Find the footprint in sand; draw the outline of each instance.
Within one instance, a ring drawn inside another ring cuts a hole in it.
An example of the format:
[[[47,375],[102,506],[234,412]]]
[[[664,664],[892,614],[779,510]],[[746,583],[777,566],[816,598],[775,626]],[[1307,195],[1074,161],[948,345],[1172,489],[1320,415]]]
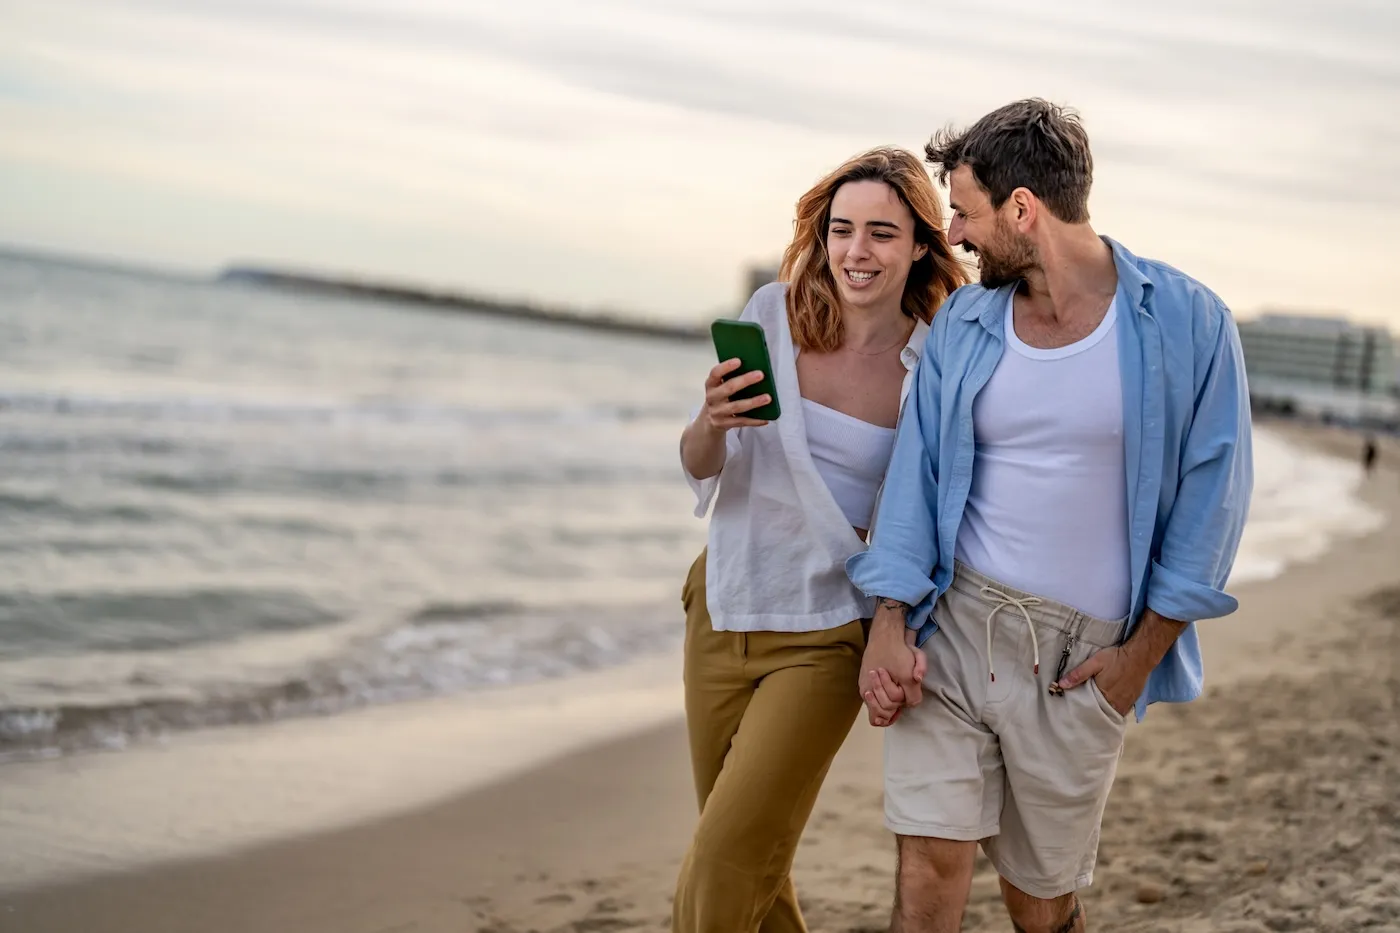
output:
[[[535,903],[540,904],[565,904],[572,903],[575,899],[572,895],[565,892],[551,894],[542,896],[536,899]]]

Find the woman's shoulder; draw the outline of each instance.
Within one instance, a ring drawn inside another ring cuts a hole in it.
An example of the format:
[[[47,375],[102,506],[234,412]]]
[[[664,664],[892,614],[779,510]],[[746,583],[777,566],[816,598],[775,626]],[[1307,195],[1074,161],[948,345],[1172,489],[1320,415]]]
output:
[[[772,282],[762,286],[753,293],[739,319],[755,321],[762,324],[786,318],[786,300],[788,285],[784,282]]]

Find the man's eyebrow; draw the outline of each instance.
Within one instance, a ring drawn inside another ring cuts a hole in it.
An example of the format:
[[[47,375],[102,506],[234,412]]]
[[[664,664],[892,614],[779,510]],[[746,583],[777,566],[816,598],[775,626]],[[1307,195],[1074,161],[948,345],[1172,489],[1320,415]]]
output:
[[[959,206],[956,201],[950,199],[949,204],[950,208],[956,212],[965,213]]]
[[[895,222],[880,220],[873,220],[868,222],[868,226],[888,227],[897,231],[901,228]],[[833,217],[829,219],[831,224],[840,223],[855,226],[853,222],[847,219],[839,217]]]

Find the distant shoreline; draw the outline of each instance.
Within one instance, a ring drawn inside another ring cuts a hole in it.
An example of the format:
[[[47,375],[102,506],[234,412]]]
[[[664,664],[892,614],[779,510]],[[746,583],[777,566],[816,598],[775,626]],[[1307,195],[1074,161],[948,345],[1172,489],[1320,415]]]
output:
[[[414,286],[353,279],[344,279],[304,273],[254,267],[235,266],[224,270],[216,280],[225,284],[242,284],[327,295],[357,297],[415,305],[446,311],[499,317],[515,321],[530,320],[600,331],[675,340],[698,341],[708,338],[708,330],[704,325],[651,321],[604,314],[588,315],[556,308],[548,308],[520,302],[505,302],[449,291],[436,291]]]

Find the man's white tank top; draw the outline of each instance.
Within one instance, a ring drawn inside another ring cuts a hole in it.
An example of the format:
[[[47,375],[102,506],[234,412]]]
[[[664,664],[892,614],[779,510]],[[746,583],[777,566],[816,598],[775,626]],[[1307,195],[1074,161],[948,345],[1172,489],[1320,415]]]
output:
[[[1000,362],[973,404],[975,451],[973,479],[956,546],[956,557],[973,569],[1016,588],[1050,598],[1102,619],[1115,620],[1128,615],[1131,584],[1122,391],[1116,334],[1117,299],[1093,333],[1076,343],[1051,350],[1027,346],[1014,333],[1014,293],[1005,315],[1005,348]]]

